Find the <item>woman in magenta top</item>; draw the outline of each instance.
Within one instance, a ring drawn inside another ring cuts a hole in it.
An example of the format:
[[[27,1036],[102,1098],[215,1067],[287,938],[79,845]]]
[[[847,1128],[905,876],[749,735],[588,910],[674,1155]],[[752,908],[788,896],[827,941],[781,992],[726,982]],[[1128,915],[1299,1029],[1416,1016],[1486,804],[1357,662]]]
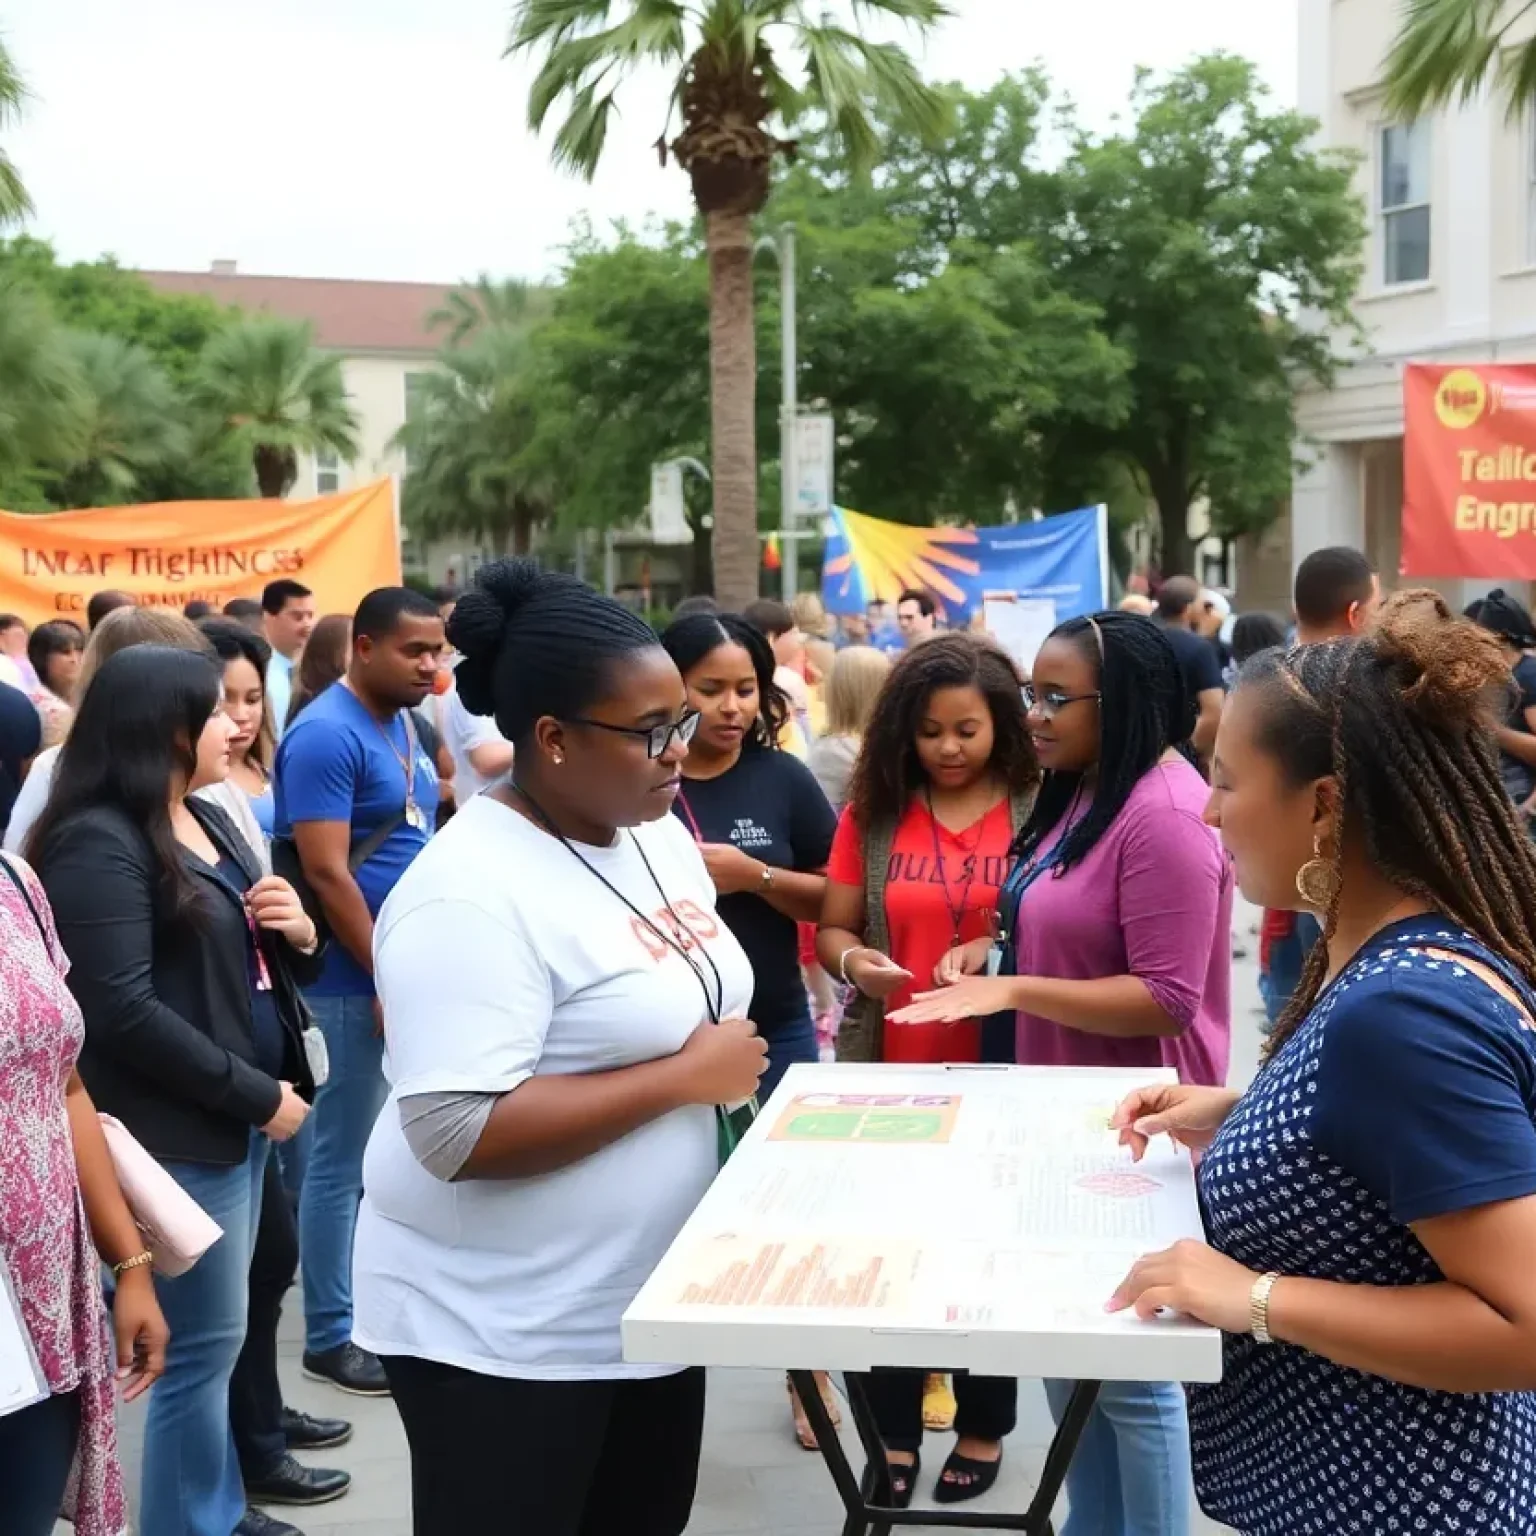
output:
[[[1079,1066],[1174,1066],[1186,1083],[1223,1084],[1229,1058],[1231,879],[1227,858],[1202,818],[1207,788],[1183,751],[1197,715],[1168,640],[1153,621],[1119,612],[1062,623],[1041,648],[1027,694],[1033,743],[1047,777],[1016,846],[1018,857],[999,903],[1005,941],[1000,975],[987,976],[989,944],[979,941],[951,950],[934,973],[939,987],[892,1016],[897,1023],[986,1015],[1008,1007],[1017,1011],[1020,1064]],[[1068,1478],[1070,1513],[1062,1536],[1186,1536],[1190,1524],[1188,1431],[1183,1392],[1176,1384],[1105,1383]],[[1071,1383],[1046,1382],[1054,1413],[1062,1413]]]

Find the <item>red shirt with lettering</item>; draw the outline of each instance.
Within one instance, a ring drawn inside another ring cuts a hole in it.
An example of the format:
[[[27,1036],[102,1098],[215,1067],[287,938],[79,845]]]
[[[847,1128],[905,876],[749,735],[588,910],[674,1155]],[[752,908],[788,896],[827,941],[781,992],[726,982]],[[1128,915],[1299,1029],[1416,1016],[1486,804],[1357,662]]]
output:
[[[889,958],[913,974],[913,981],[886,1000],[887,1015],[905,1005],[915,993],[932,989],[934,967],[950,947],[991,933],[1000,890],[1006,875],[1012,831],[1009,801],[1004,798],[973,825],[955,833],[931,816],[923,797],[914,797],[895,832],[885,886],[885,909],[890,941]],[[895,1063],[926,1064],[980,1060],[981,1021],[973,1019],[949,1023],[884,1026],[884,1061]],[[840,817],[827,868],[828,880],[862,889],[865,881],[862,840],[849,808]]]

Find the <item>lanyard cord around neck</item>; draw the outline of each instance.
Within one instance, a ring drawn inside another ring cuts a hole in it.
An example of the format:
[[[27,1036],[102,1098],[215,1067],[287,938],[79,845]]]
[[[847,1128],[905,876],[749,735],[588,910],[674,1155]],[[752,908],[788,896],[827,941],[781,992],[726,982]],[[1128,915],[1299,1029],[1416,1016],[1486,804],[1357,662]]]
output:
[[[997,807],[990,807],[980,819],[975,848],[967,850],[957,834],[951,833],[963,853],[968,855],[968,865],[958,903],[952,900],[945,870],[940,837],[940,824],[934,809],[931,789],[926,786],[924,791],[933,840],[935,867],[952,927],[952,945],[959,946],[961,928],[980,859],[981,846],[985,836],[986,824]]]
[[[715,983],[713,996],[703,970],[675,936],[666,932],[649,916],[642,911],[597,868],[586,859],[523,786],[514,782],[508,785],[529,807],[545,830],[562,844],[572,856],[614,896],[653,934],[684,961],[699,983],[711,1022],[719,1024],[723,1011],[723,980],[703,941],[680,916],[662,887],[639,840],[629,833],[630,839],[677,930],[688,935],[712,973]]]

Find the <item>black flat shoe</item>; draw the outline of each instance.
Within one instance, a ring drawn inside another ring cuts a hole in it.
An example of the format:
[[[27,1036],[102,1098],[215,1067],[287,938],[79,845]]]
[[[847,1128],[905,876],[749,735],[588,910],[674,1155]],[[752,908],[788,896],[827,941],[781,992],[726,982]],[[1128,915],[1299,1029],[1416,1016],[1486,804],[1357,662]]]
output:
[[[318,1353],[306,1351],[302,1358],[302,1371],[307,1378],[328,1383],[352,1395],[380,1397],[391,1395],[388,1381],[378,1357],[349,1342],[334,1349]]]
[[[947,1458],[934,1491],[934,1501],[939,1504],[952,1504],[964,1502],[982,1496],[994,1486],[1000,1474],[1002,1459],[1001,1451],[996,1461],[983,1461],[953,1453]]]
[[[921,1456],[919,1453],[911,1464],[888,1463],[892,1492],[891,1508],[908,1509],[914,1496],[916,1484],[921,1471]],[[866,1474],[863,1492],[867,1501],[873,1502],[875,1477],[871,1469]]]
[[[304,1536],[297,1527],[269,1516],[262,1511],[252,1507],[247,1510],[235,1529],[234,1536]]]
[[[245,1478],[246,1497],[253,1504],[273,1504],[293,1506],[311,1506],[327,1503],[339,1498],[347,1492],[353,1479],[346,1471],[307,1467],[290,1455],[286,1455],[262,1476]]]
[[[282,1411],[281,1426],[288,1449],[292,1451],[325,1449],[345,1444],[353,1437],[353,1425],[343,1419],[314,1416],[285,1406]]]

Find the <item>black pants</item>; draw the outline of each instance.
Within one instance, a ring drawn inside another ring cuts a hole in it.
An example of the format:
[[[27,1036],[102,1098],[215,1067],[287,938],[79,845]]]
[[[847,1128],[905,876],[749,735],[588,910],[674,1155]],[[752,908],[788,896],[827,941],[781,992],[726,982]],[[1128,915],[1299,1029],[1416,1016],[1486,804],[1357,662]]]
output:
[[[383,1362],[409,1442],[415,1536],[465,1536],[471,1532],[515,1536],[680,1536],[689,1521],[696,1485],[704,1416],[705,1378],[701,1369],[649,1380],[541,1381],[492,1377],[413,1357],[389,1356]]]
[[[230,1419],[240,1466],[248,1480],[270,1472],[287,1450],[281,1420],[283,1401],[278,1374],[277,1332],[284,1298],[295,1278],[298,1264],[297,1230],[292,1204],[285,1190],[277,1156],[267,1159],[258,1229],[251,1265],[246,1336],[230,1382]]]
[[[858,1378],[887,1449],[914,1453],[921,1448],[924,1432],[922,1414],[924,1375],[922,1371],[896,1368],[875,1370]],[[1017,1384],[1013,1378],[992,1378],[957,1372],[953,1381],[958,1408],[955,1423],[956,1434],[990,1441],[1004,1439],[1016,1426]]]
[[[30,1407],[0,1417],[0,1530],[7,1536],[52,1536],[74,1457],[79,1433],[80,1405],[77,1392],[53,1395]]]

